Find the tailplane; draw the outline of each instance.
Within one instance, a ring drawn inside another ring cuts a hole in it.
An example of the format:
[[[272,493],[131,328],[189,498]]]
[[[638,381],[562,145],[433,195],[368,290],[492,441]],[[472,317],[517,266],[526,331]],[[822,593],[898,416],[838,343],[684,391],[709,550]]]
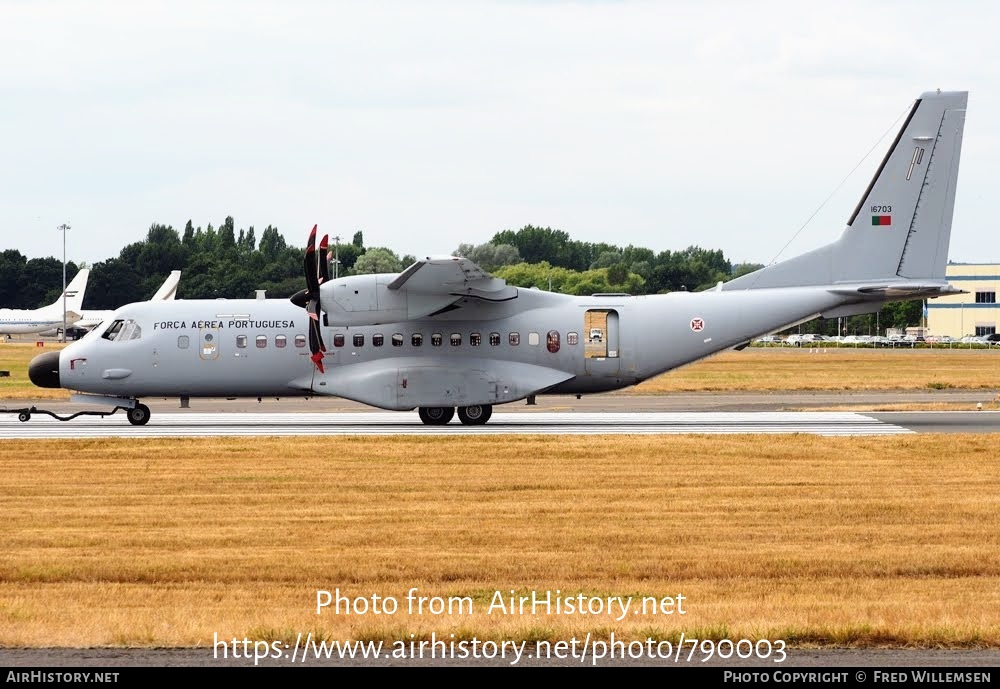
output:
[[[724,284],[722,290],[867,283],[944,282],[968,92],[936,92],[924,93],[913,105],[904,124],[850,218],[845,231],[838,241],[795,258],[765,268]]]

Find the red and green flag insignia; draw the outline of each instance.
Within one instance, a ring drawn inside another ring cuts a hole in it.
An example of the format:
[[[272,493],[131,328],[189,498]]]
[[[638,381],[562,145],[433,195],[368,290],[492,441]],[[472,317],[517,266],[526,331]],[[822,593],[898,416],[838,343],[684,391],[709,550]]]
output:
[[[872,226],[891,226],[891,215],[872,215]]]

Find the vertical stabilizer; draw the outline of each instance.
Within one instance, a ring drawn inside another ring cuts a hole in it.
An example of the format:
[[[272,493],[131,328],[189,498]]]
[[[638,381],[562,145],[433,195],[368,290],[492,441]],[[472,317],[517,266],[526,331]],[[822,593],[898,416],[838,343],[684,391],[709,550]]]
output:
[[[55,302],[50,307],[61,312],[64,304],[63,298],[65,295],[65,307],[67,311],[73,312],[79,314],[82,310],[82,305],[86,290],[90,269],[84,268],[79,270],[67,286],[63,295]]]
[[[726,283],[724,290],[776,287],[915,280],[944,280],[948,253],[968,92],[926,92],[915,102],[904,124],[850,218],[842,237],[832,244]]]
[[[167,301],[175,299],[181,274],[181,270],[173,270],[169,275],[165,281],[151,298],[150,301],[154,301],[163,300]]]

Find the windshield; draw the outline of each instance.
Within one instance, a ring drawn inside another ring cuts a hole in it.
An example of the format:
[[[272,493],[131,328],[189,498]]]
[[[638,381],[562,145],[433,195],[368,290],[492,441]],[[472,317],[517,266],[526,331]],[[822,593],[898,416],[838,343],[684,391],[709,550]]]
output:
[[[132,340],[137,340],[141,338],[141,328],[135,320],[131,319],[117,319],[109,325],[101,336],[109,341],[120,342]]]

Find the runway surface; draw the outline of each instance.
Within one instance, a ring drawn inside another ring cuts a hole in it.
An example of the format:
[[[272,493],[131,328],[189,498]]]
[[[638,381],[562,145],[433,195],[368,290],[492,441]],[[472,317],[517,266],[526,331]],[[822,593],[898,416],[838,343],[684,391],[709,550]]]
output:
[[[0,420],[0,437],[23,439],[52,438],[246,436],[387,435],[463,435],[530,434],[556,435],[627,434],[772,434],[803,433],[827,436],[864,436],[914,433],[912,429],[871,415],[849,412],[750,412],[520,413],[516,412],[497,414],[485,426],[466,426],[455,421],[443,427],[422,425],[415,412],[294,413],[190,413],[155,414],[147,426],[131,426],[122,413],[104,418],[82,417],[64,423],[39,414],[23,424],[9,414]]]
[[[415,412],[387,412],[337,398],[239,399],[192,399],[190,409],[181,409],[176,399],[145,399],[153,414],[147,427],[130,426],[122,412],[106,417],[84,416],[65,423],[36,412],[28,422],[20,423],[16,414],[0,414],[0,438],[19,438],[247,436],[526,434],[664,434],[804,433],[822,435],[881,435],[907,433],[1000,433],[1000,411],[863,411],[895,404],[960,404],[974,410],[976,402],[992,408],[995,393],[987,391],[941,391],[925,392],[889,391],[852,393],[693,393],[653,396],[632,395],[556,396],[539,397],[537,405],[514,404],[498,406],[487,426],[464,426],[455,419],[445,427],[422,425]],[[36,406],[65,416],[89,408],[106,412],[110,409],[57,401],[6,401],[0,411]]]

